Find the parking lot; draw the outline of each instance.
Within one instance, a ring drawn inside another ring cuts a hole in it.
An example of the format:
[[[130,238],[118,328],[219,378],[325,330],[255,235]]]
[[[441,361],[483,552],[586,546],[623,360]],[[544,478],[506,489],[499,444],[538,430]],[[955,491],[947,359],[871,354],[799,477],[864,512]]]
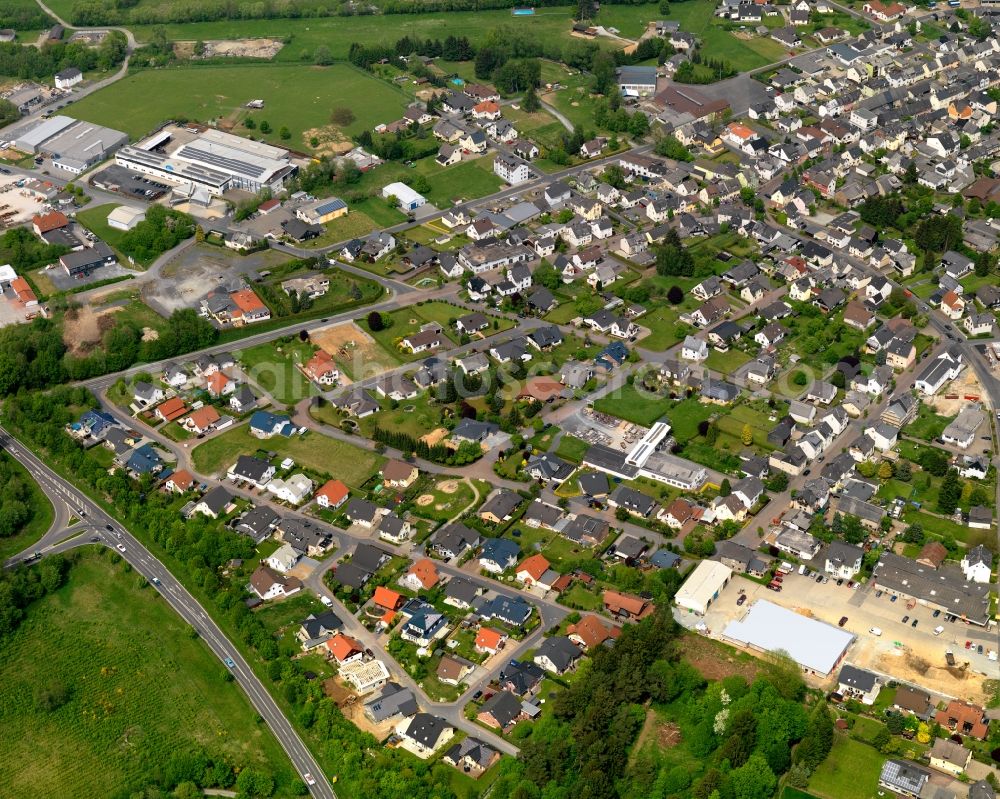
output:
[[[997,634],[959,621],[947,622],[944,613],[935,618],[930,609],[917,605],[910,609],[902,598],[893,602],[887,594],[877,597],[876,592],[862,587],[852,591],[846,580],[840,587],[833,578],[823,583],[795,572],[784,577],[781,592],[772,591],[757,583],[736,575],[703,619],[710,635],[718,638],[729,621],[742,617],[753,602],[763,599],[835,626],[846,616],[844,628],[857,637],[848,650],[846,660],[855,665],[888,674],[938,693],[972,699],[982,698],[982,676],[1000,677],[998,662],[988,660],[987,652],[997,647]],[[951,649],[957,662],[955,667],[948,668],[945,659],[946,649]],[[742,590],[748,596],[743,605],[736,605]],[[937,626],[945,627],[939,636],[933,634]],[[871,634],[871,628],[879,628],[881,635]],[[969,650],[964,649],[966,640],[972,642]],[[976,652],[979,645],[983,645],[983,655]]]

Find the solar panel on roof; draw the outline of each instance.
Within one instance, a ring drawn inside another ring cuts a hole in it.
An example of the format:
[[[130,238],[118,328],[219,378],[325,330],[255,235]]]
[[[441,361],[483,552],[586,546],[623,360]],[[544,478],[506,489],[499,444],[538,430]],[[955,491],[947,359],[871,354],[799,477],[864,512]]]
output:
[[[264,168],[231,158],[220,155],[188,145],[176,154],[180,157],[192,158],[226,169],[232,172],[250,177],[260,177],[266,172]]]

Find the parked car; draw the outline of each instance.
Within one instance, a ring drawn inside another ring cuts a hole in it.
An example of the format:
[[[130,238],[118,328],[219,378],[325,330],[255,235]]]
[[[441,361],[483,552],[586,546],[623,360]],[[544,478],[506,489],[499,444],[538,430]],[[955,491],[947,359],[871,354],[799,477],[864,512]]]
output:
[[[977,653],[981,655],[983,654],[984,649],[982,645],[978,645],[977,649]]]
[[[941,612],[938,608],[932,613],[933,618],[937,618],[940,616]]]
[[[877,627],[873,627],[869,629],[869,633],[874,636],[879,637],[882,635],[881,629]]]
[[[891,602],[895,602],[897,601],[897,597],[896,595],[892,595],[890,599]]]
[[[911,623],[911,627],[913,628],[917,627],[918,623],[918,621],[917,619],[913,619]]]
[[[881,597],[883,593],[881,590],[877,590],[875,594],[876,599],[877,598],[881,598]]]
[[[902,617],[902,623],[905,624],[909,622],[909,617],[910,616],[906,615]]]
[[[844,627],[848,620],[848,617],[844,616],[845,617],[841,617],[838,623],[839,628],[840,627]]]
[[[972,642],[968,639],[965,643],[965,649],[968,650],[972,647]]]
[[[823,581],[823,576],[821,575],[817,575],[816,578],[816,583],[822,583]]]
[[[742,606],[745,603],[747,596],[746,594],[741,594],[738,598],[736,603],[738,606]]]

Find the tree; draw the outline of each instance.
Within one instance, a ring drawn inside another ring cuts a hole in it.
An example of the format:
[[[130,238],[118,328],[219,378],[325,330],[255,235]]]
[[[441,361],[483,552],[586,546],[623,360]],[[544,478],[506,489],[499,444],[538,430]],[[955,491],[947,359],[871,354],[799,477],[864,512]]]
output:
[[[367,321],[368,327],[373,332],[378,332],[386,328],[381,314],[377,311],[372,311],[368,314]]]
[[[333,57],[329,48],[325,45],[320,45],[314,53],[314,64],[320,66],[326,66],[333,63]]]
[[[667,299],[672,305],[677,305],[683,302],[684,296],[683,290],[678,285],[672,285],[667,293]]]
[[[954,468],[950,468],[945,475],[940,488],[938,496],[937,507],[938,512],[948,515],[953,514],[961,498],[962,492],[962,484],[959,479],[957,470]]]
[[[282,126],[279,132],[279,135],[282,140],[287,140],[291,138],[291,132],[287,126]]]
[[[792,376],[792,381],[794,385],[801,386],[805,386],[808,382],[808,378],[806,374],[802,370],[797,370]]]
[[[720,486],[719,492],[719,496],[724,497],[728,497],[732,493],[732,489],[731,484],[728,478],[724,478]]]
[[[756,752],[745,763],[730,774],[729,781],[730,788],[734,799],[769,799],[774,793],[777,781],[775,776],[763,754]]]
[[[693,161],[694,157],[688,148],[684,145],[672,134],[668,134],[657,139],[654,145],[654,150],[657,154],[680,161]]]
[[[921,545],[925,542],[925,535],[922,526],[918,523],[914,523],[906,528],[902,535],[902,540],[907,543],[911,543]]]
[[[883,460],[880,465],[878,471],[878,478],[884,481],[891,479],[894,473],[892,463],[887,460]]]
[[[606,95],[617,86],[616,71],[616,66],[614,58],[610,52],[602,50],[594,57],[591,69],[594,78],[593,87],[594,93]],[[582,3],[590,0],[581,0]]]
[[[263,134],[267,134],[271,132],[271,126],[267,120],[262,120],[259,125],[259,129]]]
[[[339,127],[346,127],[352,124],[356,119],[354,111],[351,108],[342,106],[331,109],[330,118],[331,123]]]
[[[895,465],[895,478],[902,482],[909,482],[912,477],[912,471],[910,461],[900,459]]]
[[[694,269],[694,260],[690,253],[681,241],[675,228],[671,228],[668,232],[663,244],[656,252],[656,269],[658,274],[662,276],[680,276],[689,277],[693,275]]]
[[[523,110],[529,113],[537,112],[541,107],[541,103],[534,86],[529,86],[522,99],[522,106]]]

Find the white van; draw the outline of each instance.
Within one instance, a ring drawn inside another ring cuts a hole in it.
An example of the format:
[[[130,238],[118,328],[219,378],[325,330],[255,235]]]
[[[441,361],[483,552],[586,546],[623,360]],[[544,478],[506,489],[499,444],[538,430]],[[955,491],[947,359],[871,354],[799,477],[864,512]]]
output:
[[[798,571],[799,574],[802,575],[806,574],[807,568],[805,564],[800,564]]]
[[[879,637],[882,635],[881,629],[877,627],[873,627],[869,629],[869,633],[874,636]]]

